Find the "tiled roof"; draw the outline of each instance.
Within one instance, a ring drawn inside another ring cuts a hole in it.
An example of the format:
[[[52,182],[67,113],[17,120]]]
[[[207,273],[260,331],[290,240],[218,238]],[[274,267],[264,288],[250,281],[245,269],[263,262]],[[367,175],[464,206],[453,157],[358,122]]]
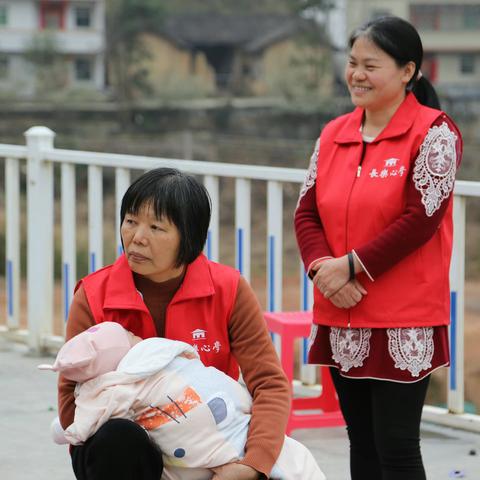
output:
[[[297,18],[299,17],[276,14],[238,15],[227,15],[216,13],[203,13],[199,14],[188,14],[171,16],[167,19],[163,29],[164,35],[179,46],[186,48],[217,46],[225,46],[240,47],[249,51],[258,51],[273,43],[289,37],[302,30],[314,28],[312,22]]]

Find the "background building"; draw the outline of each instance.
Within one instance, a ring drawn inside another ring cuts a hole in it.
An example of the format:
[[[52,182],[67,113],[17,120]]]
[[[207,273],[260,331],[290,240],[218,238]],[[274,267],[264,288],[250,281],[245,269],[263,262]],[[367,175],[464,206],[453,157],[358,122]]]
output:
[[[148,80],[157,94],[174,97],[185,92],[190,88],[202,90],[205,94],[262,95],[279,95],[294,96],[309,92],[316,95],[330,96],[332,91],[331,56],[331,47],[317,24],[292,15],[268,14],[224,14],[213,12],[173,15],[167,18],[161,32],[157,34],[144,34],[143,41],[149,52],[148,58],[143,66],[148,73]]]
[[[44,91],[78,88],[93,89],[103,89],[105,82],[104,56],[105,52],[105,11],[104,0],[0,0],[0,90],[4,93],[13,93],[17,96],[28,96],[39,95]]]

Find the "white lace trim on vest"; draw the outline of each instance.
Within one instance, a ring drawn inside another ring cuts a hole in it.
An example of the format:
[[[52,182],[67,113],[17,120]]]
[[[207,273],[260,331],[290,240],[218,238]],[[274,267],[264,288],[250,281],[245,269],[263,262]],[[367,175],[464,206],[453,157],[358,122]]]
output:
[[[331,327],[329,336],[332,353],[332,357],[334,361],[340,364],[342,371],[347,372],[353,367],[362,367],[364,360],[369,356],[370,346],[371,328],[345,328]]]
[[[413,377],[418,377],[421,371],[431,368],[431,361],[433,357],[434,349],[433,335],[434,331],[433,327],[420,327],[418,328],[403,328],[387,329],[388,339],[388,348],[390,355],[395,363],[395,368],[409,371]]]
[[[444,122],[439,126],[434,126],[430,128],[420,148],[420,152],[415,162],[413,174],[413,180],[416,188],[421,194],[422,198],[422,202],[425,207],[427,216],[432,216],[435,211],[438,210],[443,200],[448,198],[454,186],[456,167],[456,144],[457,136],[451,131],[446,122]]]
[[[317,161],[319,152],[320,142],[320,137],[316,142],[314,150],[311,156],[308,170],[303,184],[301,188],[296,208],[297,208],[301,200],[307,192],[315,183],[317,175]]]
[[[318,325],[316,324],[312,324],[310,333],[307,344],[307,352],[310,352],[310,350],[316,338],[318,330]]]

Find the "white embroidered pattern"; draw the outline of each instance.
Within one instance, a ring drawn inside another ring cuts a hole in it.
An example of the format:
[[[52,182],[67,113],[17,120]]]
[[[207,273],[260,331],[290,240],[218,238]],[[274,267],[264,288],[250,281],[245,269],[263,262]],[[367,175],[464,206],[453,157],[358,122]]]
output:
[[[308,339],[307,348],[307,352],[310,352],[310,350],[316,338],[318,330],[318,325],[316,324],[312,324],[310,334]]]
[[[308,170],[303,184],[301,188],[296,208],[298,208],[300,202],[307,192],[315,183],[316,178],[317,174],[317,161],[319,152],[320,142],[320,137],[316,142],[314,150],[311,156]]]
[[[446,122],[444,122],[439,126],[434,126],[430,128],[420,148],[420,153],[415,161],[415,165],[413,173],[413,179],[415,186],[422,196],[422,202],[425,207],[427,216],[432,216],[435,211],[438,210],[443,200],[449,197],[454,185],[456,166],[456,144],[457,136],[451,131]]]
[[[395,363],[395,368],[409,371],[413,377],[418,377],[421,371],[431,368],[431,361],[433,357],[434,349],[433,335],[434,331],[433,327],[423,327],[415,328],[401,328],[387,329],[388,339],[388,348],[390,355]]]
[[[342,371],[347,372],[353,367],[359,367],[363,366],[363,361],[369,356],[370,346],[371,328],[345,328],[331,327],[329,336],[332,353],[332,359],[336,362],[340,364]]]

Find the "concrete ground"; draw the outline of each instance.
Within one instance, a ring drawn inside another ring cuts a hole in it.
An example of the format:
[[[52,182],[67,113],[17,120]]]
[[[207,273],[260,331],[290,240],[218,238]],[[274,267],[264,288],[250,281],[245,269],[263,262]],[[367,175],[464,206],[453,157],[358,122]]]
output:
[[[67,448],[53,443],[50,437],[49,424],[56,415],[56,375],[50,372],[42,372],[37,370],[36,366],[41,363],[51,363],[54,357],[37,357],[29,355],[25,346],[8,342],[0,336],[0,480],[73,480]],[[422,447],[429,480],[439,480],[453,478],[465,478],[471,480],[480,480],[480,435],[426,424],[422,428]],[[312,452],[329,480],[348,480],[348,445],[344,427],[322,429],[300,430],[294,431],[292,436],[306,445]]]

